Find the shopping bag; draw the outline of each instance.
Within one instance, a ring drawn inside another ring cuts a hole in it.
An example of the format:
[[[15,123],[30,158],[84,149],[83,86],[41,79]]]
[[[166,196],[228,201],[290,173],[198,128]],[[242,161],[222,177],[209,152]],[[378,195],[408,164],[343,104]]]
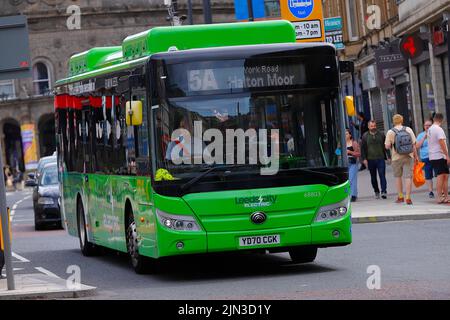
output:
[[[414,164],[413,173],[413,182],[417,189],[418,188],[419,188],[425,184],[425,176],[423,170],[424,165],[425,167],[425,163],[423,162],[417,162]]]

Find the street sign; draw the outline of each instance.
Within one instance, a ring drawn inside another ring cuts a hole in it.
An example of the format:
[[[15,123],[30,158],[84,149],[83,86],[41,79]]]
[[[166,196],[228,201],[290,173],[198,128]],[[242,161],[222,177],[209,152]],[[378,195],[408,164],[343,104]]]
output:
[[[0,51],[0,80],[7,80],[31,77],[31,72],[28,33],[27,17],[22,15],[14,16],[0,17],[0,43],[2,44],[2,48]]]
[[[280,0],[281,18],[292,22],[296,31],[296,37],[298,42],[325,42],[324,23],[322,1],[320,0]]]
[[[324,19],[325,38],[325,42],[333,44],[336,48],[337,50],[341,50],[345,48],[343,41],[343,37],[342,18],[340,17],[331,17],[333,18],[328,18]]]
[[[424,41],[417,35],[407,35],[402,38],[402,39],[400,43],[400,50],[403,56],[407,59],[413,59],[418,57],[423,53],[424,49]]]

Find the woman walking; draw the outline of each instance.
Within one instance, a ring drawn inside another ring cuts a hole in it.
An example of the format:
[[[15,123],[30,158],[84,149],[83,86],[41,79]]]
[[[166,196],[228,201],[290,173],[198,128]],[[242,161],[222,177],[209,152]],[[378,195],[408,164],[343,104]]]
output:
[[[357,193],[357,178],[359,169],[358,168],[358,159],[360,156],[360,148],[358,142],[354,140],[352,135],[349,129],[346,129],[346,144],[349,166],[349,177],[351,192],[351,201],[354,202],[357,200],[358,191]]]
[[[428,186],[429,198],[434,198],[433,187],[433,169],[431,163],[429,159],[429,149],[428,144],[427,133],[428,129],[432,126],[432,120],[427,120],[424,124],[424,131],[417,136],[417,144],[416,146],[419,152],[420,159],[425,165],[423,169],[425,173],[425,177]]]

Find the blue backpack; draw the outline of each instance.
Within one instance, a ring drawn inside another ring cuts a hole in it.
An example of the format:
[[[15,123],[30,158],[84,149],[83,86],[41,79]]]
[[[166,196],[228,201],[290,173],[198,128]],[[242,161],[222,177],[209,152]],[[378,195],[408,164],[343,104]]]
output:
[[[414,147],[411,135],[406,131],[406,127],[402,127],[401,131],[395,128],[392,129],[396,135],[395,136],[394,145],[395,149],[398,154],[403,154],[407,155],[412,153]]]

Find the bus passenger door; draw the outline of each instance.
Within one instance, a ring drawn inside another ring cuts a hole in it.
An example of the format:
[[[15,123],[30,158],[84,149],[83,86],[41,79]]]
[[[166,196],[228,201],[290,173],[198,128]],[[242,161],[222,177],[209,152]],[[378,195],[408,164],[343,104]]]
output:
[[[134,162],[135,169],[131,170],[136,177],[136,184],[135,201],[134,216],[137,226],[138,234],[142,239],[141,248],[151,255],[155,247],[155,236],[154,232],[156,227],[156,221],[153,216],[153,199],[150,175],[151,170],[150,159],[150,146],[149,107],[147,91],[144,87],[137,87],[132,89],[132,101],[142,101],[142,124],[135,126],[131,130],[134,135],[134,147],[129,143],[128,155],[134,156],[135,164]]]
[[[90,178],[92,159],[92,149],[90,140],[92,135],[91,114],[90,106],[84,106],[81,111],[81,125],[78,127],[81,132],[81,143],[82,149],[78,151],[81,153],[81,161],[79,165],[80,172],[82,172],[83,186],[83,197],[84,211],[86,219],[86,224],[87,234],[89,241],[96,242],[96,234],[94,210],[91,198],[91,188],[90,184],[91,176]]]

